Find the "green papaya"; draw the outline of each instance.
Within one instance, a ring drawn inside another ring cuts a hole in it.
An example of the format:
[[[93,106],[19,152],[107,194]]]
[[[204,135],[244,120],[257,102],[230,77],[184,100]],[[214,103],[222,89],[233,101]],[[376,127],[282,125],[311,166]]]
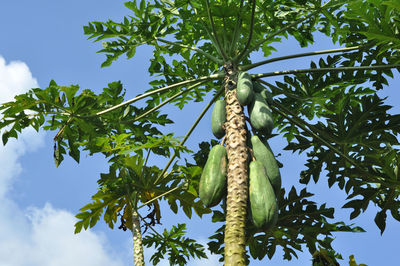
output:
[[[254,81],[253,84],[253,91],[256,93],[260,93],[265,89],[266,89],[263,85],[256,81]]]
[[[252,136],[251,139],[252,147],[254,156],[257,161],[261,162],[265,169],[270,182],[273,187],[276,194],[280,192],[281,186],[281,177],[279,167],[276,160],[274,155],[268,143],[269,142],[262,143],[258,136]]]
[[[220,202],[226,191],[227,162],[227,155],[225,147],[221,145],[216,145],[210,150],[209,155],[201,176],[199,186],[199,194],[200,198],[204,204],[208,207],[212,207],[216,205]]]
[[[262,163],[258,161],[252,161],[249,166],[249,178],[250,182],[249,187],[249,198],[252,217],[253,222],[256,227],[260,228],[269,229],[273,227],[276,223],[278,218],[278,208],[274,191],[267,176],[267,174]]]
[[[250,74],[246,72],[240,72],[238,76],[237,87],[236,91],[238,100],[241,105],[244,106],[250,104],[254,98],[253,85]]]
[[[219,100],[215,102],[213,110],[211,116],[211,124],[212,132],[215,137],[219,139],[223,137],[225,133],[223,126],[226,121],[226,107],[225,100]]]
[[[264,99],[266,102],[266,103],[270,105],[272,102],[273,101],[271,93],[266,89],[264,89],[260,94]]]
[[[267,104],[271,104],[272,102],[272,96],[270,92],[269,92],[267,88],[266,88],[261,84],[260,83],[255,81],[254,83],[253,81],[253,89],[255,93],[259,93],[264,99],[267,103]]]
[[[249,107],[250,122],[254,129],[262,131],[268,136],[271,132],[273,128],[273,120],[272,113],[270,108],[264,99],[259,93],[255,93],[254,95],[254,99]]]

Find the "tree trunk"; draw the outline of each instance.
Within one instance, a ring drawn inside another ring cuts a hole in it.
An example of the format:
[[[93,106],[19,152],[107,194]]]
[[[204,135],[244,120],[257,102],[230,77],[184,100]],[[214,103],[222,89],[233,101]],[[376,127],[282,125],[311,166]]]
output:
[[[226,106],[227,120],[225,124],[226,139],[225,139],[228,158],[227,185],[227,208],[225,234],[225,265],[245,265],[245,229],[246,213],[248,193],[248,168],[247,164],[248,156],[246,141],[246,129],[245,118],[242,107],[237,100],[236,91],[236,83],[232,78],[232,69],[230,66],[225,81]]]
[[[139,220],[137,211],[132,209],[132,232],[133,238],[134,258],[134,265],[137,266],[143,266],[145,265],[144,260],[143,250],[142,237],[140,225],[140,220]]]

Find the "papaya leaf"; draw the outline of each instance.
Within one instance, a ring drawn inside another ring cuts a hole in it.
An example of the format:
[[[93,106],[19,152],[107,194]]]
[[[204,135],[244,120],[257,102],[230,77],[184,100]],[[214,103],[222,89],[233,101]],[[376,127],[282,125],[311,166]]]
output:
[[[168,260],[171,265],[186,265],[188,261],[191,257],[196,258],[207,258],[207,257],[204,251],[204,247],[196,242],[195,240],[185,237],[186,231],[186,224],[178,224],[177,226],[173,226],[169,232],[165,229],[162,235],[154,234],[154,233],[146,235],[143,239],[143,245],[146,247],[150,247],[154,246],[157,251],[151,256],[150,260],[153,264],[157,264],[168,253]]]

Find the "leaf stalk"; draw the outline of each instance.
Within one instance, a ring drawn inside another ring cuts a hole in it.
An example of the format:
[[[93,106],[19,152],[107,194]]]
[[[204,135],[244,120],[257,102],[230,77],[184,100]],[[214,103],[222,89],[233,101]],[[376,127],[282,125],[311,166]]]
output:
[[[238,69],[241,71],[247,71],[251,69],[255,68],[259,66],[274,62],[284,60],[302,57],[318,55],[332,53],[334,53],[345,52],[359,49],[363,46],[352,46],[354,47],[350,47],[342,48],[325,50],[309,52],[290,55],[279,57],[269,59],[265,60],[252,64],[243,66],[239,66]]]
[[[178,186],[166,192],[161,194],[156,197],[155,197],[144,203],[138,207],[136,208],[139,209],[152,203],[153,202],[166,195],[173,192],[174,191],[182,187],[183,187],[183,185],[179,185],[181,186]]]
[[[220,97],[220,96],[224,90],[222,87],[210,101],[203,110],[195,121],[192,126],[187,133],[182,141],[180,142],[179,147],[182,147],[187,140],[190,136],[201,120],[205,114],[209,109],[218,97]],[[163,177],[165,173],[172,163],[175,158],[176,158],[177,154],[175,151],[174,153],[168,162],[159,176],[154,183],[156,183]]]
[[[203,84],[208,81],[202,81],[204,82],[199,82],[191,86],[184,90],[183,90],[169,98],[164,101],[158,105],[149,110],[141,115],[131,120],[125,121],[122,122],[125,123],[132,123],[141,119],[145,117],[151,113],[159,109],[163,106],[180,96],[185,93]]]
[[[180,47],[184,49],[189,49],[199,53],[203,55],[214,62],[218,64],[223,64],[223,60],[217,58],[202,50],[196,47],[194,47],[178,43],[169,41],[164,39],[158,38],[156,36],[155,40],[158,41],[168,44]]]
[[[136,97],[119,104],[104,110],[92,115],[86,116],[82,116],[79,118],[88,118],[98,116],[105,114],[132,103],[154,94],[169,90],[177,87],[182,86],[196,82],[203,81],[207,81],[215,79],[220,79],[224,77],[223,74],[213,74],[213,75],[201,77],[196,79],[188,80],[180,82],[160,88],[140,95]]]
[[[321,11],[321,9],[325,8],[331,1],[329,1],[326,3],[318,9],[306,16],[295,21],[284,27],[280,29],[268,36],[263,40],[260,41],[255,45],[251,48],[246,51],[244,55],[241,56],[241,58],[245,58],[247,55],[256,50],[263,44],[268,41],[273,39],[275,37],[293,27],[299,24],[313,16]],[[240,56],[238,56],[233,59],[233,63],[234,62],[238,64],[240,61],[238,60]]]
[[[219,40],[216,30],[213,18],[211,12],[210,4],[209,0],[205,0],[206,3],[206,7],[208,16],[211,26],[214,37],[219,50],[220,50],[221,54],[222,57],[225,62],[229,59],[228,58]]]
[[[237,57],[237,61],[240,62],[245,54],[246,54],[246,52],[249,48],[251,43],[254,27],[255,10],[256,4],[256,0],[253,0],[252,3],[252,10],[250,26],[249,35],[247,42],[243,50]]]
[[[396,68],[400,68],[400,64],[395,64],[397,65],[385,65],[363,66],[346,67],[328,68],[320,68],[302,69],[292,70],[278,71],[259,74],[255,74],[251,75],[253,79],[257,79],[267,77],[275,76],[292,74],[309,73],[335,72],[347,71],[368,70],[379,70]]]
[[[271,105],[271,109],[284,117],[288,120],[320,141],[330,149],[336,153],[362,172],[367,178],[359,175],[359,178],[365,182],[374,182],[378,183],[383,184],[388,187],[400,187],[399,182],[388,182],[376,177],[371,174],[355,161],[351,158],[342,152],[334,146],[328,141],[315,132],[319,132],[320,131],[305,121],[298,118],[290,111],[280,104],[275,101],[273,101]],[[287,115],[290,114],[291,116]]]

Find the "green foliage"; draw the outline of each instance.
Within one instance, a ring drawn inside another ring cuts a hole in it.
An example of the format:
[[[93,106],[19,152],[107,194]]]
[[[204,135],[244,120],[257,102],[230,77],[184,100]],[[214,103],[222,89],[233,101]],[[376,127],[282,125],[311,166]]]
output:
[[[357,264],[355,260],[354,255],[350,255],[349,258],[349,266],[368,266],[365,264]]]
[[[400,71],[400,6],[396,0],[333,0],[329,1],[315,0],[235,1],[171,0],[133,1],[124,3],[131,13],[120,21],[92,22],[84,27],[84,33],[95,41],[102,41],[103,47],[99,52],[107,55],[102,67],[110,65],[122,55],[134,58],[137,48],[143,45],[152,46],[154,56],[150,60],[149,75],[153,77],[147,90],[134,99],[124,102],[125,93],[121,82],[112,82],[98,94],[90,90],[80,90],[78,85],[60,86],[54,80],[44,89],[35,88],[24,94],[17,95],[13,101],[0,105],[2,137],[3,145],[11,138],[16,138],[27,127],[57,132],[54,138],[54,158],[57,166],[67,154],[79,163],[81,151],[91,154],[101,153],[109,159],[109,172],[100,175],[98,191],[77,215],[76,233],[93,226],[102,218],[112,229],[120,216],[122,228],[130,228],[129,220],[138,204],[151,206],[146,216],[153,226],[162,218],[159,201],[165,200],[173,212],[178,213],[178,204],[189,219],[194,212],[200,216],[211,211],[198,200],[199,179],[211,147],[218,143],[214,140],[200,143],[200,149],[193,157],[195,163],[174,164],[170,170],[147,165],[149,155],[187,159],[191,152],[174,134],[162,131],[163,127],[174,122],[157,108],[168,102],[182,109],[192,102],[199,102],[221,90],[226,63],[233,63],[234,71],[243,66],[248,70],[268,63],[252,62],[256,55],[270,56],[276,44],[293,37],[302,48],[314,44],[316,32],[324,33],[335,43],[345,47],[359,46],[349,51],[329,55],[310,62],[310,69],[300,73],[274,72],[275,76],[284,76],[271,81],[259,80],[271,90],[275,131],[288,140],[286,150],[307,154],[307,161],[298,181],[303,184],[320,181],[322,171],[326,169],[329,186],[337,185],[348,194],[344,207],[353,209],[350,218],[358,217],[371,203],[378,207],[375,222],[383,234],[388,212],[400,222],[399,179],[399,150],[400,116],[390,114],[391,109],[377,93],[388,85],[388,79],[393,77],[393,67]],[[292,188],[286,196],[284,188],[279,196],[279,220],[273,230],[265,231],[255,228],[249,219],[247,223],[247,243],[250,256],[255,259],[272,258],[278,245],[284,250],[284,258],[289,260],[306,246],[311,254],[328,254],[328,258],[339,258],[331,246],[333,232],[361,232],[361,228],[334,221],[334,209],[319,205],[309,199],[313,195],[304,189],[299,192]],[[192,240],[184,237],[185,228],[183,224],[161,234],[146,235],[144,245],[157,247],[161,251],[153,255],[152,262],[156,263],[168,253],[171,264],[185,264],[190,257],[205,257],[203,248]],[[217,254],[223,254],[223,226],[211,237],[210,250]],[[212,222],[225,221],[224,212],[214,211]],[[145,97],[146,106],[141,108],[132,103]],[[359,66],[371,69],[351,69]],[[372,67],[391,66],[378,69]]]
[[[306,184],[312,179],[318,183],[322,169],[328,170],[328,181],[329,187],[336,183],[340,189],[344,189],[349,194],[348,199],[352,199],[342,207],[353,208],[350,218],[354,218],[367,208],[370,202],[381,208],[375,220],[379,228],[384,232],[386,215],[382,215],[388,209],[397,214],[398,205],[398,192],[394,192],[400,184],[394,169],[397,164],[399,151],[391,145],[399,145],[396,137],[399,133],[400,115],[391,115],[387,112],[390,108],[375,94],[366,95],[356,98],[351,92],[347,94],[337,94],[332,102],[326,104],[327,112],[325,122],[318,122],[314,124],[309,124],[303,121],[313,133],[304,130],[295,136],[297,142],[291,141],[285,149],[295,151],[307,151],[308,159],[306,165],[307,169],[302,171],[300,182]],[[330,143],[340,152],[342,156],[315,137],[316,134]],[[292,109],[294,116],[296,111]]]
[[[114,163],[110,166],[109,173],[103,173],[98,181],[99,186],[99,190],[96,194],[92,196],[92,202],[80,209],[81,212],[75,216],[80,220],[75,225],[75,233],[81,232],[82,227],[86,229],[95,225],[104,211],[104,220],[112,230],[117,219],[120,214],[124,221],[128,221],[131,214],[132,206],[137,206],[139,202],[146,205],[148,201],[152,200],[151,207],[150,218],[157,222],[161,219],[161,212],[159,204],[159,200],[166,199],[172,211],[177,213],[179,204],[185,214],[191,219],[193,211],[201,217],[204,213],[210,213],[209,209],[205,208],[199,199],[197,193],[192,184],[188,183],[193,177],[201,173],[198,168],[191,167],[187,167],[180,174],[180,171],[172,172],[160,179],[162,170],[155,166],[146,166],[143,158],[138,155],[129,157],[121,157],[117,159],[113,159]],[[124,226],[131,229],[130,223],[124,224]]]
[[[372,0],[364,1],[356,0],[358,1],[353,1],[349,4],[350,10],[347,16],[349,19],[356,20],[364,24],[364,28],[359,33],[365,36],[368,40],[373,41],[382,49],[380,54],[386,52],[392,53],[394,58],[393,62],[399,63],[400,35],[400,6],[399,2],[394,0],[386,1],[382,1]]]
[[[164,230],[163,235],[153,233],[146,236],[143,240],[143,245],[147,247],[152,247],[154,244],[154,248],[158,251],[151,256],[150,260],[154,265],[160,262],[161,258],[162,260],[167,253],[170,265],[186,265],[188,260],[191,257],[196,258],[207,258],[207,257],[204,251],[204,247],[196,242],[195,240],[185,237],[184,236],[186,232],[186,224],[179,224],[173,227],[170,231]]]
[[[321,250],[317,250],[313,255],[312,265],[315,266],[340,266],[336,259],[342,259],[341,255],[337,254],[336,253],[334,250],[330,250],[322,249]]]
[[[114,225],[116,223],[118,214],[124,204],[123,199],[116,198],[112,196],[114,195],[107,194],[99,190],[92,198],[92,202],[86,205],[79,210],[82,211],[75,216],[79,221],[75,225],[75,234],[80,232],[83,229],[87,229],[93,227],[100,220],[105,208],[105,212],[104,219],[111,229]]]
[[[284,253],[283,258],[286,260],[292,260],[293,256],[297,258],[297,252],[302,252],[304,244],[312,255],[320,247],[327,249],[332,250],[331,242],[334,240],[332,233],[337,232],[364,232],[363,228],[346,225],[342,222],[329,222],[328,219],[334,219],[334,208],[327,208],[324,203],[318,207],[316,203],[308,199],[314,194],[307,192],[305,188],[299,192],[293,187],[286,196],[284,188],[278,196],[279,212],[278,221],[275,227],[268,230],[258,229],[253,225],[249,216],[246,223],[246,241],[250,254],[252,258],[261,260],[266,256],[272,258],[278,246],[282,248]],[[224,231],[223,226],[218,229],[214,235],[210,237],[209,248],[212,253],[223,255]],[[213,211],[213,222],[221,222],[225,221],[225,217],[223,213],[219,211]],[[220,260],[222,262],[223,256]]]
[[[31,126],[37,130],[41,129],[58,132],[54,139],[55,143],[55,157],[57,166],[63,160],[63,156],[69,149],[69,155],[79,162],[80,153],[78,149],[88,150],[90,154],[101,152],[107,156],[121,151],[136,150],[141,154],[141,149],[148,148],[156,154],[170,156],[170,148],[178,146],[171,133],[165,137],[157,127],[172,123],[165,115],[159,115],[159,111],[154,112],[136,122],[124,123],[126,121],[131,121],[135,116],[145,113],[150,107],[141,108],[130,106],[99,116],[94,114],[108,108],[122,103],[125,93],[120,82],[112,82],[98,95],[87,89],[78,94],[79,87],[74,85],[68,86],[59,86],[52,80],[46,89],[33,89],[26,93],[16,96],[14,101],[2,104],[0,107],[3,117],[0,123],[0,128],[8,127],[1,136],[5,145],[10,137],[17,138],[22,129]],[[122,149],[120,145],[128,145]],[[178,148],[179,151],[185,148]]]

